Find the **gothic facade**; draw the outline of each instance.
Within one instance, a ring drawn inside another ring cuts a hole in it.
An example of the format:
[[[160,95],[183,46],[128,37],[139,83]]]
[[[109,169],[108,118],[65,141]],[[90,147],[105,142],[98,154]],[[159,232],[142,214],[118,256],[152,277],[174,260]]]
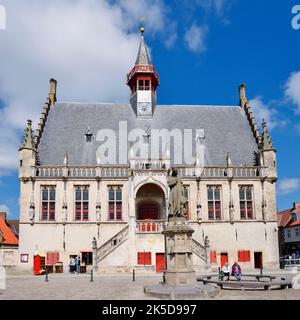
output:
[[[33,257],[37,254],[46,256],[46,264],[62,262],[66,271],[71,256],[80,254],[82,263],[101,272],[129,272],[133,269],[143,272],[161,272],[164,268],[164,239],[162,232],[168,216],[168,196],[167,177],[171,167],[176,167],[184,183],[187,204],[188,222],[195,231],[193,238],[193,257],[196,270],[206,270],[220,266],[227,260],[231,263],[237,260],[245,269],[278,267],[278,242],[276,212],[276,151],[273,147],[265,121],[260,131],[246,96],[245,84],[239,87],[239,103],[235,106],[163,106],[156,103],[157,90],[160,83],[159,76],[150,60],[142,31],[141,43],[135,65],[126,78],[131,93],[130,104],[116,104],[61,103],[57,101],[57,81],[50,79],[50,89],[36,131],[32,131],[32,124],[29,120],[20,150],[20,256],[28,256],[28,260],[19,263],[20,268],[30,270],[33,266]]]

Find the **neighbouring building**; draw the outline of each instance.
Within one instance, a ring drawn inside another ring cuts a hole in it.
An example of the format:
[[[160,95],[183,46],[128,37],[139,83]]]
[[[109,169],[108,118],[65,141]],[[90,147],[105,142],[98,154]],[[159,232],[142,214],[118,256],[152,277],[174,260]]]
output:
[[[236,106],[178,105],[157,105],[157,89],[160,83],[159,76],[149,58],[142,31],[141,41],[135,65],[126,78],[130,91],[130,102],[121,104],[109,103],[71,103],[57,101],[57,82],[51,78],[49,94],[42,111],[39,124],[33,133],[31,120],[28,122],[20,149],[20,255],[28,257],[28,262],[19,263],[21,268],[31,270],[35,253],[46,257],[46,264],[62,262],[66,271],[71,256],[80,254],[85,264],[94,266],[100,273],[116,271],[129,272],[134,268],[138,271],[159,272],[164,269],[164,238],[161,232],[167,220],[169,192],[166,179],[171,167],[176,167],[183,180],[187,200],[188,222],[195,230],[193,238],[194,263],[196,270],[214,269],[226,262],[239,261],[243,268],[277,268],[279,264],[276,210],[276,184],[277,178],[276,151],[272,144],[265,120],[260,131],[246,96],[245,85],[239,86],[239,102]]]
[[[7,268],[15,268],[18,263],[18,242],[19,244],[18,237],[18,220],[7,220],[6,218],[7,214],[4,212],[0,212],[0,264]]]
[[[279,241],[280,257],[283,258],[293,257],[299,259],[300,257],[300,202],[295,202],[292,208],[284,211],[278,212],[277,219],[278,219],[279,237]]]

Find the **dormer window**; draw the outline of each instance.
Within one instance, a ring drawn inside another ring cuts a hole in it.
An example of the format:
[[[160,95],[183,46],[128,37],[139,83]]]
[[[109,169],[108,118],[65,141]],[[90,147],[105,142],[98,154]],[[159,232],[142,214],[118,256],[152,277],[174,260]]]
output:
[[[93,142],[92,141],[94,136],[90,129],[90,126],[88,126],[88,128],[85,134],[85,138],[87,143]]]
[[[86,142],[92,142],[92,134],[86,134]]]
[[[298,219],[296,214],[294,212],[292,215],[292,222],[296,222]]]

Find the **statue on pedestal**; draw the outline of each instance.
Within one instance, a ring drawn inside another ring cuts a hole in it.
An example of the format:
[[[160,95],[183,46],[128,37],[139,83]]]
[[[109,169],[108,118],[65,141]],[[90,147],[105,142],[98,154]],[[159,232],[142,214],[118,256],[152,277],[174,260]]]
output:
[[[181,178],[178,175],[178,170],[173,168],[171,171],[171,176],[169,176],[167,181],[170,189],[169,204],[169,212],[168,216],[169,220],[174,217],[187,218],[187,214],[186,205],[187,200],[184,194],[184,190]]]

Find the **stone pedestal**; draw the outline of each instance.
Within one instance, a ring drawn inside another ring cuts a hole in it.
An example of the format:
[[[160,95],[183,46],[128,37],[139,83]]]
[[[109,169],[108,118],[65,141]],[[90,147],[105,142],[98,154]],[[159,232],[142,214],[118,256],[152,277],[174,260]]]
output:
[[[188,285],[195,286],[197,283],[196,274],[193,268],[192,238],[194,231],[191,227],[186,224],[186,219],[182,218],[173,218],[169,223],[167,227],[164,229],[163,233],[165,237],[165,244],[166,268],[164,274],[164,283],[169,286],[177,286]]]
[[[170,218],[168,226],[164,229],[163,233],[165,237],[165,250],[166,264],[164,274],[163,283],[151,286],[144,287],[144,292],[146,295],[162,299],[180,299],[184,300],[197,299],[205,299],[212,298],[218,295],[221,290],[215,286],[201,284],[197,282],[196,274],[193,268],[192,235],[194,231],[190,226],[186,224],[186,218]]]

